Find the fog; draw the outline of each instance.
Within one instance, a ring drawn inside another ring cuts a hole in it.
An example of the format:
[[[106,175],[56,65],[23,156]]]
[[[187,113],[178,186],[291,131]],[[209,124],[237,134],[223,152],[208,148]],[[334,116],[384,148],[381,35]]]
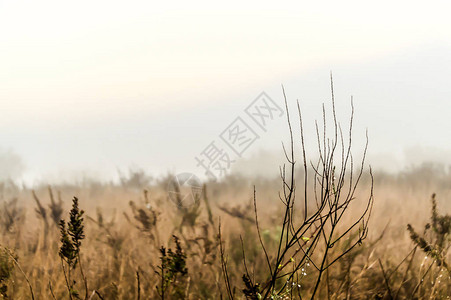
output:
[[[240,156],[234,155],[230,169],[252,175],[277,174],[279,165],[283,162],[282,142],[289,142],[286,115],[275,115],[263,130],[246,117],[245,110],[263,91],[285,112],[282,84],[285,89],[295,132],[299,135],[296,100],[299,100],[304,120],[308,152],[314,154],[316,145],[314,121],[322,118],[322,102],[330,112],[331,99],[330,74],[332,70],[338,119],[345,128],[349,121],[352,95],[355,110],[354,145],[357,153],[365,146],[365,129],[369,135],[368,163],[377,169],[393,172],[425,162],[451,164],[451,141],[447,136],[451,129],[451,87],[448,82],[451,77],[451,21],[448,17],[449,3],[439,0],[426,7],[420,1],[380,1],[371,6],[357,1],[275,4],[260,2],[245,4],[233,1],[219,6],[200,1],[166,4],[149,1],[137,1],[126,5],[108,1],[67,3],[55,1],[0,1],[0,179],[10,178],[32,184],[96,178],[102,180],[117,180],[119,172],[139,168],[154,176],[170,173],[191,172],[204,175],[195,158],[213,141],[221,142],[220,134],[238,117],[243,118],[259,137]]]

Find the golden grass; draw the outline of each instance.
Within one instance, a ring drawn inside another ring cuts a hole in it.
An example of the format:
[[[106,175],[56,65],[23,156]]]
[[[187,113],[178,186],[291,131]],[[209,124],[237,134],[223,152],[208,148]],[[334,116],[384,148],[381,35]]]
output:
[[[241,291],[245,289],[243,255],[244,247],[247,267],[253,280],[262,283],[267,273],[264,257],[260,248],[253,218],[253,206],[248,204],[252,199],[252,183],[256,183],[260,228],[265,245],[272,256],[281,226],[279,216],[283,208],[277,196],[277,180],[269,182],[240,179],[242,185],[233,190],[228,189],[235,178],[228,178],[224,182],[207,184],[207,196],[212,209],[213,223],[209,219],[204,201],[199,203],[199,215],[189,222],[184,222],[185,215],[167,196],[165,184],[154,184],[140,189],[114,185],[54,186],[52,191],[61,193],[64,210],[62,216],[67,221],[72,197],[77,196],[84,211],[85,237],[81,246],[81,259],[88,286],[88,299],[159,299],[161,291],[160,275],[156,272],[161,264],[160,246],[175,250],[173,235],[179,237],[182,250],[186,257],[187,274],[169,281],[165,299],[227,299],[227,294],[221,266],[217,234],[220,219],[230,281],[236,299],[246,299]],[[368,238],[329,270],[322,280],[317,298],[352,299],[447,299],[451,282],[443,264],[439,266],[410,239],[406,224],[411,224],[420,233],[431,217],[430,195],[437,192],[438,212],[443,215],[451,210],[451,189],[443,182],[449,182],[449,174],[440,174],[423,180],[424,169],[419,169],[394,176],[375,173],[375,203],[369,226]],[[29,278],[35,299],[52,299],[52,291],[56,299],[69,299],[68,291],[58,251],[61,245],[58,226],[49,218],[47,234],[44,223],[35,211],[36,205],[31,190],[18,188],[11,185],[2,188],[1,245],[11,250],[23,272],[12,261],[10,255],[0,255],[1,281],[7,287],[3,295],[13,299],[31,299],[30,289],[25,278]],[[146,230],[135,212],[140,209],[150,216],[154,213],[157,217],[155,225],[150,224]],[[35,190],[43,206],[49,212],[50,197],[47,186]],[[308,295],[313,284],[308,268],[299,288],[301,294]],[[79,271],[74,269],[75,286],[81,298],[85,298],[83,279]],[[357,199],[365,197],[369,182],[365,180],[356,195]],[[360,213],[358,204],[346,217],[350,219]],[[149,191],[147,201],[143,192],[144,188]],[[8,201],[17,197],[17,204]],[[132,199],[135,208],[129,206]],[[232,212],[241,211],[244,216]],[[10,276],[4,274],[11,270]]]

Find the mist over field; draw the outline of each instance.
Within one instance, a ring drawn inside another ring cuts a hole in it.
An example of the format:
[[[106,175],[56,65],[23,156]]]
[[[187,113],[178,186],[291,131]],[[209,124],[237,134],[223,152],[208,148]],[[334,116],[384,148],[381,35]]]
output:
[[[438,6],[425,7],[419,2],[405,2],[410,10],[404,11],[404,2],[380,2],[369,7],[356,1],[339,4],[310,4],[307,8],[299,3],[290,3],[290,9],[266,3],[255,5],[219,7],[200,2],[178,8],[167,5],[139,2],[129,5],[99,2],[87,11],[74,5],[62,13],[65,6],[55,1],[27,2],[25,10],[18,2],[2,1],[0,8],[1,35],[0,44],[1,80],[0,97],[2,114],[0,132],[2,150],[13,152],[23,160],[22,176],[10,175],[29,184],[45,181],[71,180],[85,176],[107,180],[117,180],[117,169],[141,168],[154,176],[187,171],[198,172],[194,158],[213,140],[263,91],[283,108],[282,83],[285,87],[292,113],[296,115],[295,101],[299,98],[307,127],[321,117],[321,103],[330,103],[329,72],[333,71],[339,117],[344,121],[349,114],[350,96],[354,97],[356,113],[356,128],[369,130],[371,164],[394,172],[410,165],[430,161],[447,164],[451,143],[445,136],[450,130],[449,114],[451,89],[448,83],[451,70],[449,19]],[[282,141],[287,132],[286,120],[277,119],[242,158],[251,159],[261,151],[280,154]],[[364,142],[360,135],[355,142]],[[101,10],[102,19],[95,12]]]
[[[451,94],[451,4],[447,1],[298,1],[140,1],[114,1],[0,0],[0,299],[138,300],[203,299],[255,300],[320,299],[449,299],[451,294]]]

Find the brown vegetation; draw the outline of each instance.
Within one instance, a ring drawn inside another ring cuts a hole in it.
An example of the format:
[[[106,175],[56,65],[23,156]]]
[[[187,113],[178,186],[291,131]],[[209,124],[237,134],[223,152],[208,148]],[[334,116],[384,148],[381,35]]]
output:
[[[159,181],[151,180],[143,172],[121,178],[121,184],[86,183],[80,186],[37,187],[34,191],[7,181],[0,185],[0,246],[0,298],[8,299],[283,299],[447,299],[451,293],[451,273],[449,256],[451,225],[451,217],[444,212],[451,210],[449,202],[442,201],[451,197],[449,186],[451,173],[436,166],[423,166],[395,175],[366,171],[365,160],[366,146],[363,147],[363,159],[355,164],[351,153],[352,133],[352,117],[345,137],[335,114],[334,100],[332,96],[332,132],[326,131],[326,108],[321,130],[317,125],[318,160],[314,163],[306,156],[301,115],[299,110],[301,146],[295,147],[289,114],[290,146],[286,151],[287,165],[281,168],[279,179],[250,179],[231,176],[219,182],[206,182],[201,192],[192,193],[193,200],[185,203],[176,192],[175,201],[167,193],[170,177]],[[431,191],[437,192],[440,197],[428,201]],[[300,163],[296,163],[295,152],[301,152]]]

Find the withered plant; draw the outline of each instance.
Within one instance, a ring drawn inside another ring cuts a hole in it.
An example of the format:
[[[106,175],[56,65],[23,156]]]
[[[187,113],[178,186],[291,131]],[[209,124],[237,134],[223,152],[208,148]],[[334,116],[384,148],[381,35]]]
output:
[[[301,184],[301,193],[297,192],[295,178],[296,162],[292,128],[285,91],[283,91],[290,135],[290,147],[288,152],[284,149],[288,165],[281,168],[282,191],[279,196],[283,206],[283,214],[279,216],[281,231],[276,249],[269,251],[262,240],[257,209],[256,191],[254,187],[254,200],[255,224],[260,243],[262,254],[266,258],[267,276],[254,277],[246,265],[246,254],[243,248],[243,260],[245,271],[243,278],[244,287],[242,291],[247,299],[281,299],[326,297],[327,287],[321,288],[324,284],[323,278],[326,271],[364,241],[368,232],[368,222],[373,204],[373,179],[371,169],[369,170],[370,180],[370,189],[361,211],[356,217],[348,213],[356,201],[355,192],[363,174],[368,138],[363,153],[363,157],[357,171],[354,170],[354,162],[351,150],[354,109],[351,98],[351,113],[347,141],[343,136],[342,128],[337,120],[332,78],[331,76],[332,104],[332,136],[329,136],[326,126],[326,110],[323,104],[323,123],[322,134],[316,122],[316,129],[319,160],[315,163],[309,161],[306,154],[301,110],[298,102],[303,172],[303,184]],[[227,293],[230,299],[240,298],[235,293],[236,289],[230,281],[227,266],[227,257],[221,241],[221,257]],[[347,240],[346,247],[332,250],[341,240]],[[296,196],[302,200],[300,213],[295,204]],[[313,185],[313,190],[308,189],[310,179]]]

